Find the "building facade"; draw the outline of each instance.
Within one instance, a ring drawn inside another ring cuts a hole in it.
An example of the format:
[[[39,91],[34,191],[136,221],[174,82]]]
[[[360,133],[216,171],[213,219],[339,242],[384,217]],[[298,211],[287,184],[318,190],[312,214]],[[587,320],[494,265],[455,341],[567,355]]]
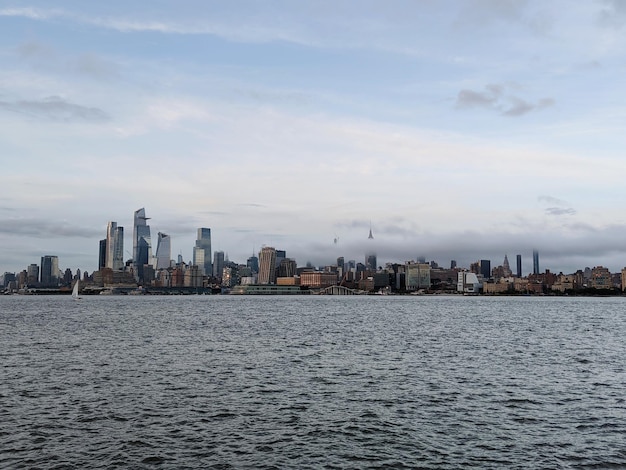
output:
[[[259,254],[259,263],[258,284],[275,284],[275,274],[276,252],[275,248],[271,247],[263,247]]]
[[[170,267],[171,263],[171,237],[165,233],[159,232],[158,233],[156,256],[156,269],[166,269]]]
[[[211,276],[213,273],[211,258],[212,253],[211,248],[211,228],[197,228],[197,237],[193,253],[193,264],[200,267],[204,275]]]
[[[43,287],[58,287],[59,283],[59,265],[57,256],[46,255],[41,258],[40,273],[40,285]]]
[[[148,218],[146,216],[144,207],[134,212],[133,239],[133,268],[136,280],[140,282],[144,282],[144,270],[146,265],[153,265],[150,227],[147,223]]]
[[[107,225],[106,245],[105,252],[105,267],[115,270],[124,270],[124,250],[123,246],[124,238],[124,227],[118,226],[116,222],[110,221]]]

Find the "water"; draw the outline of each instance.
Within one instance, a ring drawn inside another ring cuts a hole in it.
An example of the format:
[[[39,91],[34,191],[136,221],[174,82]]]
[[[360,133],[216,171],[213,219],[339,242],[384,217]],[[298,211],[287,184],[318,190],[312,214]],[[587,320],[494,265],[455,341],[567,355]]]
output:
[[[261,297],[217,296],[154,297],[86,297],[79,303],[67,297],[0,296],[0,468],[511,468],[626,468],[626,346],[626,298],[352,297]]]

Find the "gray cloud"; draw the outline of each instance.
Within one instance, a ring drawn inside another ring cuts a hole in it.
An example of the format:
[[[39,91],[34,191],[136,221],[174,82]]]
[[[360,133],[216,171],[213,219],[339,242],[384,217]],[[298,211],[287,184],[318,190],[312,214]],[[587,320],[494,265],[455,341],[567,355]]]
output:
[[[104,122],[110,120],[110,116],[104,111],[95,107],[87,107],[69,102],[59,97],[52,96],[39,100],[20,100],[11,102],[7,101],[0,101],[0,111],[5,111],[19,114],[33,118],[56,121],[71,122]]]
[[[622,0],[602,0],[605,7],[600,10],[599,15],[599,20],[600,24],[620,28],[626,24],[626,3]]]
[[[498,112],[504,116],[515,117],[519,116],[554,105],[555,101],[550,98],[544,98],[535,103],[530,102],[513,95],[507,94],[507,86],[496,84],[489,84],[485,86],[485,91],[478,91],[466,89],[459,91],[456,102],[457,109],[483,108],[493,110]]]
[[[557,216],[564,215],[572,215],[576,214],[576,210],[572,208],[549,207],[545,209],[546,214],[551,215]]]
[[[435,237],[427,235],[415,235],[409,239],[401,240],[395,238],[379,236],[372,240],[365,239],[355,242],[346,242],[342,240],[335,246],[331,240],[327,243],[314,243],[298,246],[286,246],[288,256],[294,256],[301,266],[309,259],[316,265],[333,264],[339,255],[362,263],[367,252],[376,252],[380,264],[390,261],[400,263],[423,256],[429,261],[433,260],[443,267],[449,266],[452,259],[456,260],[459,266],[468,268],[471,263],[481,259],[491,259],[493,266],[501,264],[506,253],[511,264],[515,264],[515,255],[521,254],[523,261],[523,271],[526,275],[531,270],[533,248],[539,251],[541,269],[549,269],[554,272],[574,272],[587,266],[603,265],[616,272],[626,265],[626,249],[623,242],[623,235],[626,225],[620,225],[591,229],[587,226],[582,226],[577,229],[572,225],[567,227],[574,229],[570,235],[564,236],[546,232],[492,233],[488,235],[475,231],[463,231]]]
[[[550,205],[545,209],[545,213],[552,216],[573,215],[577,213],[576,209],[571,208],[569,203],[565,201],[555,197],[547,195],[542,195],[538,197],[538,202]]]
[[[23,219],[12,218],[8,219],[0,219],[0,234],[18,236],[25,236],[42,239],[53,238],[75,237],[80,238],[91,238],[102,235],[104,231],[85,227],[77,226],[64,222],[59,222],[42,219]]]

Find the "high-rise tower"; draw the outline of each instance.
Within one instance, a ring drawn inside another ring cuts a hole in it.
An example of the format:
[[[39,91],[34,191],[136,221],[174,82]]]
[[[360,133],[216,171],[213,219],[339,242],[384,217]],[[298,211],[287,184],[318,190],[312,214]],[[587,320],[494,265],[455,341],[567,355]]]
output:
[[[46,255],[41,258],[40,281],[42,287],[58,287],[59,283],[59,270],[58,257],[54,256]]]
[[[517,277],[520,278],[522,277],[522,259],[521,254],[517,254],[519,255],[516,255],[517,271]]]
[[[197,233],[197,238],[193,252],[193,259],[192,263],[200,267],[204,275],[210,276],[212,275],[211,250],[211,228],[198,228]]]
[[[537,250],[533,250],[533,274],[540,274],[539,261],[539,255]]]
[[[152,254],[150,226],[145,222],[150,219],[146,217],[144,207],[134,212],[133,249],[133,263],[135,278],[139,281],[143,281],[143,271],[144,265],[152,264]]]
[[[123,250],[124,232],[123,227],[117,225],[117,223],[110,221],[107,226],[106,248],[105,255],[105,267],[115,270],[124,270]]]
[[[259,265],[258,284],[273,284],[275,281],[275,270],[276,252],[275,248],[271,247],[263,247],[259,254]]]
[[[503,276],[507,278],[512,276],[512,272],[510,268],[510,266],[507,255],[505,253],[505,255],[502,267],[503,267]]]
[[[170,267],[171,261],[171,237],[164,233],[158,231],[158,237],[156,255],[156,269],[166,269]]]
[[[213,277],[217,278],[221,278],[223,273],[224,263],[225,259],[225,255],[223,251],[217,251],[214,253],[213,266]]]

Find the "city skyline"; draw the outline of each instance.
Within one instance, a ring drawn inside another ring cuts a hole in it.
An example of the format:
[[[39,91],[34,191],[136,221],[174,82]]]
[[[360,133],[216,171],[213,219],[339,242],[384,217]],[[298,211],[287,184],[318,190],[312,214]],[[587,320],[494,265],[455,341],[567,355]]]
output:
[[[133,248],[131,212],[145,206],[151,219],[153,253],[158,231],[171,237],[171,254],[191,261],[198,227],[211,227],[212,249],[242,263],[263,245],[284,249],[300,263],[328,264],[340,256],[361,261],[374,244],[378,265],[424,257],[446,266],[453,258],[462,267],[484,258],[499,264],[505,255],[522,254],[524,276],[532,271],[532,250],[541,253],[541,270],[570,272],[599,264],[616,272],[626,265],[626,215],[620,210],[626,195],[621,179],[624,139],[621,122],[626,111],[623,56],[626,45],[626,10],[619,1],[550,2],[481,0],[368,3],[341,2],[210,3],[197,1],[146,3],[0,0],[0,55],[4,64],[0,73],[0,271],[20,271],[48,254],[58,256],[61,265],[91,272],[98,268],[98,244],[111,220],[125,228],[124,261]]]

